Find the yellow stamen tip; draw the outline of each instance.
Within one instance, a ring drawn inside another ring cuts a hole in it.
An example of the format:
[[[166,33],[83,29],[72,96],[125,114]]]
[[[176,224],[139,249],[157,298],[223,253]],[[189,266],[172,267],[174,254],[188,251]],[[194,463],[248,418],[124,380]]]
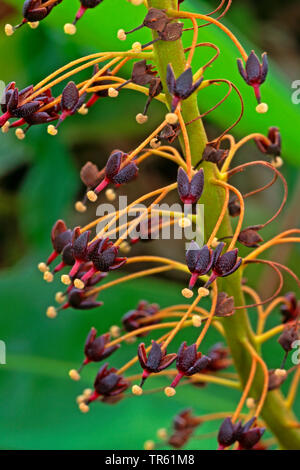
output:
[[[75,204],[75,209],[77,212],[81,212],[81,213],[85,212],[87,208],[81,201],[77,201]]]
[[[83,402],[79,404],[79,409],[82,413],[86,413],[89,412],[89,406],[88,406]]]
[[[49,271],[45,271],[44,274],[43,278],[46,282],[51,283],[53,280],[53,274]]]
[[[65,297],[62,292],[58,292],[55,294],[55,298],[56,302],[61,304],[65,301]]]
[[[256,405],[255,402],[255,400],[253,398],[249,397],[246,401],[246,405],[248,409],[254,409]]]
[[[278,168],[277,169],[282,167],[284,163],[282,158],[277,156],[271,163],[274,168]]]
[[[117,34],[117,38],[122,41],[125,41],[127,36],[126,35],[125,31],[123,30],[125,29],[119,29]]]
[[[24,129],[18,128],[15,130],[15,134],[16,136],[19,140],[23,140],[25,138],[25,134],[23,130]]]
[[[132,44],[132,49],[134,53],[140,53],[142,50],[142,46],[140,42],[136,42]]]
[[[177,123],[178,122],[178,118],[177,114],[173,113],[168,113],[167,115],[166,113],[165,119],[169,125],[170,124],[173,125]]]
[[[116,194],[114,190],[110,188],[106,190],[105,193],[106,198],[110,201],[114,201],[116,198]]]
[[[84,282],[79,279],[75,279],[74,281],[74,285],[76,288],[81,290],[84,289],[85,285]]]
[[[84,388],[83,395],[85,398],[86,399],[90,397],[92,395],[93,391],[91,388],[86,388],[85,390]]]
[[[88,109],[84,103],[78,110],[77,112],[82,115],[87,115],[89,110]]]
[[[267,113],[269,108],[267,104],[265,103],[262,103],[258,104],[256,108],[256,112],[260,114],[264,114]]]
[[[150,440],[146,440],[148,441],[145,441],[144,446],[144,450],[152,450],[155,448],[155,444],[154,441]]]
[[[78,405],[84,402],[86,398],[85,397],[84,395],[80,395],[76,397],[76,402]]]
[[[161,146],[161,142],[156,138],[153,138],[150,142],[150,147],[154,149],[156,149],[160,147]]]
[[[112,337],[114,338],[118,338],[120,335],[121,331],[119,327],[120,326],[114,325],[112,325],[109,330]]]
[[[202,322],[202,320],[200,316],[198,315],[193,315],[192,319],[192,323],[194,327],[199,328],[201,326]]]
[[[183,296],[184,297],[188,299],[192,298],[194,294],[193,291],[187,288],[184,288],[181,292]]]
[[[45,273],[47,271],[49,271],[49,267],[45,264],[47,263],[42,262],[38,264],[38,268],[40,272]]]
[[[215,237],[212,242],[211,245],[212,248],[216,248],[220,243],[218,239]]]
[[[108,90],[108,96],[112,98],[114,98],[118,96],[119,94],[118,90],[114,89],[116,88],[110,87]]]
[[[47,133],[53,136],[57,135],[58,131],[55,127],[54,125],[48,125],[47,129]]]
[[[167,430],[164,428],[160,428],[162,429],[158,429],[157,434],[157,436],[159,439],[166,440],[168,436]]]
[[[57,314],[57,313],[56,309],[52,306],[48,307],[48,308],[46,312],[46,315],[47,317],[52,319],[56,318]]]
[[[176,394],[176,390],[172,387],[166,387],[164,390],[165,395],[168,397],[172,397]]]
[[[8,120],[1,128],[2,133],[6,133],[10,130],[9,129],[10,124]]]
[[[87,198],[90,200],[88,201],[94,202],[96,201],[98,197],[96,193],[93,191],[91,190],[87,192]]]
[[[143,113],[138,113],[136,116],[136,122],[139,124],[143,124],[148,121],[148,116],[146,115],[141,114]]]
[[[140,396],[143,394],[143,391],[141,387],[137,385],[133,385],[131,391],[132,389],[132,393],[135,395]]]
[[[71,23],[66,23],[64,26],[64,30],[65,34],[72,35],[76,34],[77,29],[75,25]]]
[[[4,29],[6,36],[12,36],[14,33],[14,29],[12,25],[10,24],[6,24],[4,28]]]
[[[191,222],[190,219],[183,217],[178,219],[178,223],[179,227],[184,228],[190,227],[191,226]]]
[[[29,27],[32,29],[36,29],[39,25],[39,21],[34,21],[36,22],[28,22]]]
[[[209,296],[210,295],[210,291],[207,289],[203,287],[200,287],[198,290],[198,294],[202,296],[203,297]]]
[[[80,375],[77,370],[73,369],[72,368],[69,372],[69,376],[72,380],[77,381],[81,380],[80,379]]]
[[[61,276],[61,282],[65,285],[69,285],[71,284],[71,280],[69,276],[70,275],[65,275],[65,274]]]
[[[276,369],[274,372],[274,374],[278,377],[286,377],[287,375],[287,374],[286,370],[282,369]]]
[[[130,252],[131,248],[131,247],[127,241],[123,241],[120,245],[119,248],[122,253],[126,254]]]

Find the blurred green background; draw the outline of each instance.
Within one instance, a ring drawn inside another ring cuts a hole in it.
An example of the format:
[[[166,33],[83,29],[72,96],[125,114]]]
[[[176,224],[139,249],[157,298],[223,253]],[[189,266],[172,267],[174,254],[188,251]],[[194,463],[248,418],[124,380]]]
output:
[[[144,126],[137,126],[134,116],[143,109],[144,98],[130,91],[123,91],[117,100],[100,100],[85,117],[75,116],[63,124],[56,138],[48,136],[44,127],[31,128],[25,141],[17,141],[12,133],[0,136],[0,224],[0,263],[1,269],[0,302],[1,308],[0,337],[7,345],[7,365],[0,365],[0,392],[1,396],[0,449],[140,449],[146,439],[154,439],[157,428],[169,426],[172,416],[186,407],[192,407],[197,414],[233,410],[240,393],[211,386],[202,389],[182,387],[171,401],[162,394],[125,399],[115,406],[95,404],[88,415],[82,415],[77,409],[75,398],[85,386],[90,386],[98,366],[93,364],[84,370],[81,383],[70,382],[67,372],[81,362],[83,343],[91,325],[103,333],[142,298],[165,306],[181,301],[179,279],[166,277],[132,282],[103,294],[104,307],[85,312],[67,310],[53,322],[46,318],[45,310],[53,301],[54,293],[61,288],[59,280],[47,286],[36,268],[38,262],[45,259],[50,250],[49,233],[55,220],[63,217],[71,227],[94,218],[93,208],[83,215],[74,214],[73,203],[84,192],[79,179],[79,169],[88,159],[103,167],[110,150],[121,147],[125,152],[133,147],[161,120],[162,106],[156,102],[151,105],[149,122]],[[269,126],[276,125],[281,128],[283,140],[284,174],[290,184],[289,204],[280,219],[262,233],[265,239],[283,228],[299,225],[299,209],[300,187],[298,173],[300,161],[300,108],[291,102],[291,83],[300,78],[299,52],[300,42],[299,20],[300,6],[298,1],[273,2],[271,11],[267,0],[254,3],[250,1],[233,1],[233,7],[224,21],[237,34],[248,50],[269,51],[271,67],[268,82],[262,89],[264,101],[268,102],[270,110],[266,116],[256,115],[253,94],[242,81],[236,70],[236,51],[224,34],[212,27],[201,29],[200,40],[215,42],[222,50],[221,58],[205,73],[208,78],[225,78],[234,80],[244,95],[246,106],[245,116],[234,132],[237,137],[256,131],[267,132]],[[151,39],[149,30],[136,33],[124,44],[115,39],[118,28],[130,29],[141,23],[145,11],[143,6],[135,7],[124,0],[106,0],[93,11],[88,11],[78,25],[78,35],[69,38],[63,34],[63,24],[72,21],[79,4],[78,0],[64,0],[36,30],[24,27],[9,39],[1,33],[0,61],[1,67],[0,79],[6,82],[15,80],[20,88],[36,83],[57,68],[78,57],[98,51],[123,50],[136,40],[146,42]],[[145,167],[136,185],[127,187],[130,197],[169,181],[176,176],[172,164],[152,159]],[[277,208],[283,191],[277,184],[263,196],[247,201],[247,224],[262,222]],[[205,119],[209,137],[213,138],[236,119],[240,105],[234,95],[222,107]],[[269,294],[276,282],[269,271],[262,270],[259,274],[251,267],[247,274],[250,285],[258,287],[263,297]],[[2,24],[19,22],[21,8],[19,0],[0,1],[0,19]],[[151,242],[137,251],[184,257],[184,248],[169,243]],[[299,247],[288,246],[274,252],[277,260],[286,263],[299,274]],[[250,171],[235,181],[244,192],[264,183],[269,177],[263,171],[259,174]],[[209,109],[224,93],[224,88],[202,91],[198,100],[202,110]],[[275,340],[264,349],[264,355],[270,368],[279,366],[282,356],[281,350]],[[215,1],[186,0],[183,6],[207,13],[216,7]],[[127,345],[114,355],[114,365],[121,365],[135,353],[136,345]],[[189,449],[215,449],[216,438],[190,440]],[[238,156],[236,163],[261,157],[253,144],[249,144]],[[195,58],[195,67],[205,63],[211,52],[198,49]],[[201,427],[196,434],[204,434],[217,430],[216,422]],[[220,339],[213,330],[204,344],[204,350]],[[280,315],[276,311],[270,320],[269,325],[277,323]],[[287,277],[285,291],[297,288]],[[166,381],[152,380],[153,386],[165,385]],[[192,341],[196,333],[185,334],[184,338]],[[300,417],[300,400],[295,408]],[[186,44],[191,38],[191,33],[186,33]],[[130,65],[122,76],[129,76]],[[54,91],[58,94],[62,88],[60,84]]]

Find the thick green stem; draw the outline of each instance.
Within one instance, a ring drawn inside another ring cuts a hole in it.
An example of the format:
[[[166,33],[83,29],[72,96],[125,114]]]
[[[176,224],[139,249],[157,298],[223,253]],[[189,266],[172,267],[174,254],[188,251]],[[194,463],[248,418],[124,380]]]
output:
[[[238,310],[232,317],[223,320],[223,325],[234,362],[242,384],[247,382],[252,360],[251,356],[244,343],[246,339],[257,349],[254,337],[246,310]],[[300,430],[291,427],[290,423],[296,421],[293,413],[288,410],[280,392],[273,391],[268,393],[262,412],[262,416],[268,427],[277,438],[281,447],[287,449],[300,449]],[[208,238],[215,225],[223,206],[225,193],[223,188],[212,183],[213,179],[218,178],[218,172],[215,165],[207,162],[203,162],[203,167],[205,174],[205,188],[201,200],[204,205],[205,213],[205,238]],[[166,85],[166,71],[168,63],[172,64],[176,76],[180,75],[185,67],[185,56],[182,42],[180,40],[173,42],[158,41],[154,44],[155,62],[160,75],[169,105],[171,101]],[[192,155],[193,165],[200,160],[207,141],[205,130],[201,118],[187,127]],[[219,281],[219,290],[224,291],[229,295],[234,297],[236,306],[246,305],[241,287],[241,274],[239,271],[232,275]],[[199,115],[196,93],[182,103],[182,112],[184,120],[189,122]],[[263,377],[262,370],[258,366],[251,393],[252,398],[259,399],[263,386]],[[161,9],[177,9],[177,0],[148,0],[148,6]],[[219,238],[231,235],[232,231],[229,215],[227,213],[218,232]]]

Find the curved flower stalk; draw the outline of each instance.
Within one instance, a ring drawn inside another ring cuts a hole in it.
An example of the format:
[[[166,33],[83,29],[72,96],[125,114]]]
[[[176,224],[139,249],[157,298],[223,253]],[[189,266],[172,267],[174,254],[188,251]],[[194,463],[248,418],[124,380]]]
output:
[[[237,86],[224,79],[209,79],[209,67],[222,53],[221,47],[197,41],[203,26],[217,27],[232,40],[236,47],[238,66],[244,80],[253,87],[258,101],[257,112],[267,112],[267,105],[261,102],[260,87],[267,78],[266,54],[261,65],[253,51],[248,54],[237,38],[220,20],[230,7],[231,1],[224,1],[209,15],[182,11],[183,4],[174,0],[150,0],[144,2],[147,8],[143,22],[133,30],[138,35],[139,28],[146,27],[152,34],[152,41],[143,46],[137,40],[128,51],[120,52],[100,52],[75,60],[20,93],[14,84],[7,88],[1,123],[4,133],[17,126],[47,123],[49,118],[57,123],[48,125],[48,133],[55,136],[62,121],[69,119],[77,112],[84,115],[101,99],[120,99],[124,88],[145,94],[148,100],[143,113],[137,113],[136,122],[141,125],[149,119],[149,103],[154,98],[167,108],[151,133],[133,149],[112,149],[105,166],[100,169],[94,162],[87,162],[79,174],[86,189],[86,196],[74,206],[80,212],[85,211],[88,204],[104,197],[113,202],[120,185],[132,184],[143,169],[143,162],[150,157],[167,159],[178,168],[178,178],[172,183],[141,195],[126,207],[94,220],[84,226],[68,227],[61,219],[55,223],[51,235],[53,251],[39,267],[46,281],[51,283],[58,272],[66,290],[56,293],[57,306],[48,307],[47,316],[52,319],[67,308],[90,309],[101,307],[101,292],[126,282],[177,269],[186,275],[187,284],[182,286],[183,303],[162,308],[143,301],[131,312],[120,312],[120,325],[112,325],[110,330],[99,335],[92,327],[83,350],[84,358],[83,365],[109,358],[109,363],[102,364],[94,383],[94,389],[85,390],[77,399],[80,410],[86,413],[93,402],[116,403],[130,394],[140,395],[157,391],[148,388],[159,377],[172,378],[171,385],[161,389],[170,398],[184,385],[203,387],[211,383],[240,390],[242,396],[234,411],[199,417],[185,410],[176,417],[171,434],[160,431],[159,436],[166,445],[179,448],[187,443],[201,423],[210,420],[220,420],[218,438],[219,448],[249,449],[268,448],[268,443],[261,441],[265,430],[269,430],[282,448],[300,449],[300,429],[292,410],[299,383],[299,368],[286,369],[286,359],[299,335],[299,303],[296,294],[283,292],[284,284],[282,272],[288,273],[299,287],[300,280],[287,266],[260,257],[268,248],[287,243],[299,243],[300,230],[291,229],[265,242],[261,234],[264,227],[275,220],[284,207],[287,197],[287,183],[278,168],[283,162],[280,157],[281,139],[279,128],[271,127],[267,136],[255,132],[237,142],[230,132],[244,114],[243,100]],[[192,241],[186,255],[186,263],[158,256],[134,256],[135,245],[143,239],[133,234],[138,226],[150,237],[165,226],[178,225],[183,228],[197,223],[194,205],[199,201],[205,205],[205,244],[202,248]],[[266,190],[278,181],[282,182],[284,190],[281,206],[266,222],[247,227],[245,201],[252,195]],[[233,90],[240,97],[241,113],[237,120],[218,136],[208,142],[202,119],[231,96]],[[266,265],[279,275],[279,287],[270,298],[264,299],[250,286],[242,283],[243,272],[258,263]],[[231,176],[245,170],[250,166],[259,169],[263,167],[271,171],[271,182],[244,195],[229,182]],[[202,90],[217,83],[227,84],[229,90],[224,98],[203,114],[198,109]],[[234,157],[241,147],[253,140],[264,155],[272,155],[271,161],[260,160],[233,167]],[[269,369],[261,353],[261,345],[267,341],[274,341],[277,335],[283,352],[277,359],[277,368]],[[136,355],[118,369],[112,365],[119,348],[141,336],[144,342],[138,346]],[[159,210],[156,206],[174,191],[178,191],[178,200],[193,210],[186,216],[185,211]],[[193,59],[200,47],[211,47],[217,52],[210,62],[195,70]],[[205,351],[202,342],[212,327],[216,329],[226,345],[216,345],[212,351]],[[178,352],[174,348],[174,339],[187,328],[193,330],[195,339],[189,346],[184,340]],[[280,305],[283,317],[273,329],[266,329],[266,319]],[[121,270],[125,264],[137,266],[135,272],[110,280],[110,271]],[[121,217],[141,202],[146,205],[139,214],[123,223]],[[289,374],[294,374],[291,387],[285,399],[279,389]],[[256,331],[251,328],[246,307],[257,307]],[[184,49],[180,38],[190,30],[194,31],[190,46]],[[122,68],[129,61],[133,61],[131,77],[124,77]],[[248,246],[249,254],[243,258],[239,254],[239,243]],[[125,42],[132,31],[118,31],[118,39]],[[87,76],[83,82],[76,82],[76,75],[87,68]],[[79,381],[81,368],[70,371],[70,378]],[[234,374],[223,371],[231,364],[236,368]],[[210,297],[208,310],[204,309],[202,299]],[[181,146],[181,152],[171,145],[177,138]],[[127,371],[135,366],[137,374],[127,377]],[[144,445],[147,450],[156,446],[151,440]],[[16,136],[23,139],[26,134],[17,128]],[[230,216],[238,218],[233,231]],[[157,339],[152,338],[155,331],[164,330]],[[62,89],[61,82],[72,77],[71,81]],[[149,268],[138,269],[139,263],[150,264]],[[51,265],[58,257],[60,262],[52,269]],[[158,218],[152,227],[153,211]],[[250,296],[250,303],[246,305],[245,296]]]

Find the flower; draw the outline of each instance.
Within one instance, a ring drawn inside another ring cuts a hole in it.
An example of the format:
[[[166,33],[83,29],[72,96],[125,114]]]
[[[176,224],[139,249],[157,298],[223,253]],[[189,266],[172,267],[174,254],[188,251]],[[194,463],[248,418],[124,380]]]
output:
[[[234,306],[235,308],[234,301],[234,297],[232,296],[229,297],[226,292],[219,292],[218,294],[216,307],[215,312],[215,316],[224,317],[230,316],[234,314]]]
[[[203,192],[204,186],[204,173],[203,168],[196,172],[190,181],[188,176],[186,172],[180,167],[178,171],[177,180],[178,187],[178,191],[181,201],[185,204],[192,204],[197,203],[201,196]]]
[[[172,100],[171,111],[174,112],[176,108],[180,101],[186,99],[199,87],[203,80],[203,76],[193,84],[193,77],[191,67],[189,67],[176,79],[172,66],[168,63],[167,70],[167,74],[166,78],[167,84],[168,89],[173,98]]]
[[[124,379],[121,375],[116,374],[117,369],[113,368],[108,369],[108,363],[105,363],[99,370],[94,383],[94,391],[90,397],[86,401],[87,405],[88,404],[96,400],[101,396],[106,398],[113,397],[117,396],[123,393],[129,386],[128,381]]]
[[[76,26],[75,25],[79,19],[83,16],[87,9],[94,8],[100,4],[103,0],[80,0],[81,5],[79,9],[76,14],[75,18],[72,24],[72,25]],[[76,28],[72,33],[73,35],[75,31],[76,33]],[[66,29],[65,27],[65,32],[67,32]],[[67,25],[69,25],[68,22]]]
[[[189,409],[184,410],[174,417],[173,423],[173,427],[174,431],[167,441],[169,445],[177,449],[181,448],[187,443],[194,431],[202,422],[201,418],[192,415],[192,411]]]
[[[240,205],[238,198],[234,197],[229,201],[228,207],[229,213],[231,217],[236,217],[240,215],[241,208]]]
[[[180,132],[180,125],[178,124],[166,124],[166,125],[162,130],[157,137],[160,139],[166,140],[170,143],[172,143],[177,137]]]
[[[220,170],[221,168],[223,163],[228,154],[227,150],[215,148],[213,145],[208,144],[205,148],[203,153],[202,158],[203,161],[207,161],[213,163],[217,165]]]
[[[106,347],[106,345],[110,339],[110,334],[104,334],[97,337],[97,330],[93,327],[92,327],[87,337],[85,344],[84,351],[85,357],[84,364],[91,362],[99,362],[108,357],[120,347],[120,344],[115,345],[110,347]]]
[[[280,311],[283,317],[283,323],[287,323],[296,320],[300,315],[300,301],[298,301],[296,296],[294,292],[290,292],[284,295],[287,302],[288,303],[284,303],[280,308]]]
[[[135,310],[131,310],[124,315],[122,319],[122,323],[125,331],[130,332],[140,328],[143,326],[147,326],[155,324],[160,322],[160,319],[152,320],[151,321],[151,317],[156,314],[159,310],[159,305],[155,304],[150,304],[145,301],[140,301],[136,309]],[[136,335],[139,337],[145,336],[148,333],[143,333]],[[143,323],[138,322],[142,319],[147,319],[147,322]]]
[[[218,436],[219,450],[221,450],[232,445],[237,441],[239,442],[239,450],[250,450],[258,443],[265,431],[265,428],[256,427],[254,426],[256,419],[255,417],[251,419],[243,425],[239,422],[235,424],[233,424],[230,417],[227,417],[223,422],[220,428]]]
[[[166,351],[161,349],[161,345],[159,345],[156,341],[152,340],[152,346],[147,358],[147,355],[144,342],[138,346],[138,356],[140,364],[144,371],[142,375],[142,378],[140,386],[142,387],[147,377],[152,373],[157,373],[169,367],[175,360],[177,355],[175,353],[171,354],[166,354]]]
[[[33,92],[33,86],[30,86],[20,91],[15,86],[15,82],[10,82],[6,87],[3,94],[3,102],[1,105],[1,109],[3,114],[0,118],[0,128],[4,125],[10,117],[21,118],[26,118],[35,112],[40,108],[41,104],[40,100],[37,98],[31,101],[24,103],[24,102]]]
[[[297,322],[293,322],[293,323],[289,322],[285,327],[284,331],[283,332],[280,336],[278,340],[278,342],[282,347],[285,351],[287,353],[293,349],[293,342],[299,340],[299,326]]]
[[[281,156],[281,145],[282,141],[280,131],[278,127],[270,127],[268,132],[268,136],[267,136],[270,142],[268,145],[265,140],[266,139],[260,139],[258,138],[254,139],[260,151],[264,154],[271,155],[275,157],[275,158]]]
[[[258,234],[258,229],[254,227],[249,227],[241,231],[238,237],[238,241],[242,244],[247,247],[258,247],[261,242],[263,241],[262,237]]]
[[[55,128],[56,130],[60,124],[68,117],[76,113],[80,108],[84,102],[86,95],[84,92],[80,97],[76,84],[71,80],[65,87],[62,92],[60,105],[62,112]]]
[[[105,169],[105,178],[101,182],[94,190],[95,194],[99,194],[110,182],[118,186],[129,182],[136,178],[138,173],[138,168],[136,164],[132,161],[125,164],[125,161],[128,155],[119,150],[115,150],[110,156],[107,162]],[[121,165],[124,163],[124,166]]]
[[[125,264],[127,260],[126,258],[118,257],[118,247],[113,244],[107,237],[103,239],[97,239],[88,250],[88,258],[93,264],[89,271],[88,271],[82,276],[81,281],[85,284],[97,271],[103,272],[107,272],[112,270],[116,270]]]
[[[47,17],[54,7],[58,5],[63,0],[58,0],[50,5],[44,6],[43,4],[47,3],[47,0],[26,0],[23,4],[23,19],[21,23],[15,26],[9,25],[9,35],[13,34],[15,30],[27,23],[37,23]]]
[[[265,82],[268,71],[268,63],[267,54],[265,53],[262,54],[262,64],[253,50],[247,59],[245,69],[241,58],[237,61],[240,74],[247,84],[253,87],[257,101],[261,104],[260,86]]]
[[[68,229],[65,223],[62,219],[59,219],[54,225],[51,231],[51,240],[54,250],[50,255],[47,261],[47,265],[49,265],[56,259],[59,254],[61,254],[66,245],[70,243],[72,239],[72,230]]]
[[[225,245],[222,241],[217,247],[214,252],[213,266],[212,273],[208,281],[205,286],[206,288],[219,277],[226,277],[230,275],[236,271],[240,266],[242,262],[242,258],[238,259],[238,249],[231,250],[222,255],[221,254]]]
[[[225,369],[229,366],[231,362],[229,358],[228,359],[229,350],[221,343],[217,343],[210,349],[207,355],[210,360],[205,368],[201,373],[205,373],[209,371],[214,372],[219,371]]]
[[[202,356],[201,352],[197,352],[197,345],[193,344],[188,347],[185,340],[181,345],[178,351],[176,361],[176,365],[178,372],[171,385],[172,389],[176,387],[184,375],[189,377],[195,374],[200,372],[207,367],[211,359],[207,356]]]
[[[66,309],[69,307],[80,310],[87,310],[95,308],[103,305],[103,302],[97,301],[95,300],[98,294],[98,293],[90,296],[86,296],[88,290],[77,289],[73,287],[67,292],[68,302],[63,305],[62,309]]]
[[[221,450],[225,448],[230,446],[235,443],[240,434],[242,429],[242,425],[241,422],[236,423],[238,424],[233,424],[230,417],[227,417],[223,422],[219,430],[218,435],[219,450]]]
[[[186,254],[186,262],[189,269],[192,274],[189,284],[189,288],[191,289],[194,287],[198,277],[204,275],[208,273],[212,267],[214,259],[213,250],[205,245],[200,249],[197,243],[193,241],[189,246],[189,248]]]

